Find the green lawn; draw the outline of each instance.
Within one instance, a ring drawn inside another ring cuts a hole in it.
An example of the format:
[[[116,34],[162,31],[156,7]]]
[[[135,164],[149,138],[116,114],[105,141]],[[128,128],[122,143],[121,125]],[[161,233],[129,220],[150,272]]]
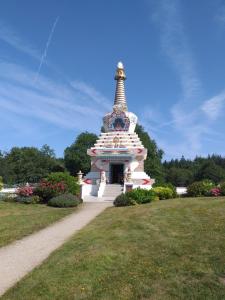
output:
[[[225,299],[225,197],[219,199],[211,198],[181,199],[162,201],[149,204],[123,208],[109,208],[76,235],[60,249],[54,252],[46,262],[32,272],[23,280],[5,294],[2,299],[45,300],[56,299],[71,300],[88,299],[92,300],[159,299]]]
[[[31,204],[30,205],[17,203],[7,203],[0,200],[0,247],[10,243],[15,240],[23,237],[45,227],[50,224],[71,213],[76,209],[73,208],[57,208],[49,207],[45,205],[35,204],[37,205]]]

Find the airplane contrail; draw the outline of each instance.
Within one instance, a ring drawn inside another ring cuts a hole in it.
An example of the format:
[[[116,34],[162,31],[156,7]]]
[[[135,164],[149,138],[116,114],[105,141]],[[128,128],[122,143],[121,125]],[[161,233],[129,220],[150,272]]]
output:
[[[37,74],[36,74],[34,82],[36,82],[38,78],[43,64],[45,59],[46,59],[48,50],[49,47],[55,30],[57,24],[59,20],[59,16],[58,16],[53,24],[52,28],[50,33],[46,44],[45,49],[42,56],[41,57],[40,63],[37,71]]]

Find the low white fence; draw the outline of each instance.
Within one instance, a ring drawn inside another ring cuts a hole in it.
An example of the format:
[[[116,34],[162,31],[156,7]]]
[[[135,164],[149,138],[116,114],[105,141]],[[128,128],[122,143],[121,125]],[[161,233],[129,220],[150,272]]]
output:
[[[3,188],[0,192],[1,193],[15,193],[17,188]]]
[[[17,189],[18,188],[3,188],[0,192],[0,200],[1,200],[5,197],[15,197],[15,193]]]
[[[187,194],[187,188],[185,187],[176,187],[176,191],[178,195],[182,195]]]

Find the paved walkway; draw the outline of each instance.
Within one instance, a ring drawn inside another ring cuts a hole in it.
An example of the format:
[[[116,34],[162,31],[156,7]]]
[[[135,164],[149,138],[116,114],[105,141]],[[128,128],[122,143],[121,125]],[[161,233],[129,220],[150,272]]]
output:
[[[50,226],[40,231],[15,242],[7,246],[0,248],[0,296],[4,294],[8,288],[12,286],[34,268],[43,262],[53,251],[59,247],[76,232],[86,225],[106,208],[112,205],[112,203],[103,202],[99,203],[84,203],[83,206],[78,209],[78,211],[70,215]]]
[[[103,197],[99,198],[96,196],[84,196],[83,199],[84,202],[88,203],[89,202],[93,202],[91,203],[96,202],[111,202],[112,205],[113,203],[113,202],[115,199],[115,197]]]

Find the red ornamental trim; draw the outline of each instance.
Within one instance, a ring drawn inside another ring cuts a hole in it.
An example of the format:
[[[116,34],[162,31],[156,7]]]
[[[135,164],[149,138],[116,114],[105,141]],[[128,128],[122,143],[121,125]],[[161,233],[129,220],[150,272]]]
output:
[[[99,159],[97,158],[98,159],[94,159],[96,160],[92,162],[92,166],[93,166],[97,167],[96,164]]]
[[[143,179],[143,185],[145,185],[150,184],[151,180],[147,179]]]
[[[92,149],[91,152],[96,155],[96,149]]]
[[[118,148],[112,148],[114,149],[106,150],[102,150],[103,153],[109,153],[114,152],[123,153],[127,153],[130,151],[126,150],[121,150]]]
[[[93,163],[92,166],[93,168],[95,166],[98,171],[101,171],[101,169],[97,167],[99,166],[96,165],[97,161],[99,161],[98,157]]]
[[[90,179],[86,179],[85,178],[84,183],[89,184],[93,183],[92,182],[92,180]]]

